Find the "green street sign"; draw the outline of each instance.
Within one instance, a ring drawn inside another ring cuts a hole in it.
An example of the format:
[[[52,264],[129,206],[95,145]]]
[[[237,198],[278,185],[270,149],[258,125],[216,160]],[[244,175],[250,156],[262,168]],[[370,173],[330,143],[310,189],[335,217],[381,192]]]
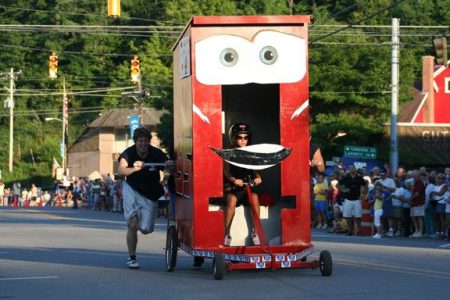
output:
[[[344,146],[344,156],[347,157],[351,157],[367,159],[376,159],[377,157],[377,149],[374,147],[370,147],[350,146]]]

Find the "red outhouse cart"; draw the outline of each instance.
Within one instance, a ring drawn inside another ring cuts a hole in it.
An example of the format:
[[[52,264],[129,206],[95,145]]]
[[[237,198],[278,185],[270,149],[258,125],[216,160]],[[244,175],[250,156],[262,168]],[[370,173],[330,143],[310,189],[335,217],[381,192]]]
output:
[[[174,105],[175,181],[176,189],[175,218],[168,226],[166,248],[167,271],[173,271],[176,265],[177,251],[181,249],[195,257],[196,263],[200,265],[204,258],[213,258],[213,271],[215,279],[222,279],[225,270],[246,269],[319,268],[324,276],[332,275],[332,260],[329,251],[322,251],[319,259],[308,260],[308,256],[314,252],[311,242],[310,207],[308,77],[308,37],[307,32],[310,16],[227,16],[199,17],[195,16],[190,21],[173,47]],[[280,163],[260,171],[263,181],[258,190],[261,200],[268,199],[260,212],[260,229],[265,238],[258,247],[251,244],[250,231],[253,225],[249,208],[241,206],[236,209],[231,229],[232,243],[229,247],[224,247],[224,213],[220,201],[223,197],[223,160],[211,148],[221,149],[230,148],[227,131],[230,126],[238,122],[245,122],[253,129],[252,144],[266,143],[280,145],[291,151],[289,156]]]

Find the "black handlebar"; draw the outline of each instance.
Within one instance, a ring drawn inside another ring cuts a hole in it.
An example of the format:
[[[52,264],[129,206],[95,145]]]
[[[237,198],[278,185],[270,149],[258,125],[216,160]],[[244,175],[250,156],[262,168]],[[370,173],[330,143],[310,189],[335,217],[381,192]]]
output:
[[[252,176],[248,176],[246,180],[244,180],[243,184],[244,186],[249,185],[251,187],[255,186],[255,182],[254,181],[251,177]]]

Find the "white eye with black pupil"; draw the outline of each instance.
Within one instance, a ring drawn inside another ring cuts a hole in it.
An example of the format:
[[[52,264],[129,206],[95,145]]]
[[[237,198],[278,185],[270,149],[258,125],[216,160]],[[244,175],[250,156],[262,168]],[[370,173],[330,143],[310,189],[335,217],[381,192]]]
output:
[[[230,67],[236,65],[238,61],[239,57],[237,51],[231,48],[227,48],[223,50],[222,51],[220,55],[220,60],[223,65],[227,67]]]
[[[270,46],[266,46],[260,50],[260,58],[263,63],[269,65],[273,64],[277,61],[278,55],[277,51],[274,47]]]

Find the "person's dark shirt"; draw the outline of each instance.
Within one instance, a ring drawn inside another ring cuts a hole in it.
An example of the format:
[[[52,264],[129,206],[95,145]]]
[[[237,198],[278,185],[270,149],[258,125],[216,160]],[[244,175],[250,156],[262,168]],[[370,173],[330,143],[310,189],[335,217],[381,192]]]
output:
[[[342,196],[346,199],[351,200],[355,200],[359,199],[360,194],[361,190],[361,186],[365,186],[366,184],[365,180],[359,175],[357,174],[353,177],[349,174],[346,175],[346,176],[339,181],[339,185],[342,187],[348,188],[350,190],[347,192],[342,192]]]
[[[233,176],[234,178],[244,180],[242,181],[247,182],[256,178],[256,172],[253,170],[248,169],[239,167],[229,163],[226,163],[228,168],[229,168],[229,175]],[[226,190],[230,188],[240,190],[245,188],[243,187],[234,186],[226,177],[227,175],[224,174],[224,189]]]
[[[250,179],[255,179],[256,175],[254,170],[247,169],[236,166],[232,164],[230,164],[230,172],[234,177],[238,179],[242,179],[245,182],[249,180]]]
[[[126,182],[136,191],[145,197],[153,201],[157,201],[164,193],[164,189],[160,182],[160,175],[159,171],[165,168],[161,166],[159,167],[145,167],[138,171],[126,177]],[[150,145],[149,148],[148,155],[143,158],[138,156],[135,144],[122,152],[118,159],[120,161],[123,157],[128,163],[128,167],[133,167],[134,162],[138,161],[142,161],[145,163],[165,163],[167,159],[166,155],[159,149]]]
[[[417,193],[419,195],[416,197],[412,198],[410,205],[413,207],[424,205],[425,201],[425,186],[423,182],[424,181],[419,180],[417,181],[416,181],[413,187],[412,194],[413,195]]]

